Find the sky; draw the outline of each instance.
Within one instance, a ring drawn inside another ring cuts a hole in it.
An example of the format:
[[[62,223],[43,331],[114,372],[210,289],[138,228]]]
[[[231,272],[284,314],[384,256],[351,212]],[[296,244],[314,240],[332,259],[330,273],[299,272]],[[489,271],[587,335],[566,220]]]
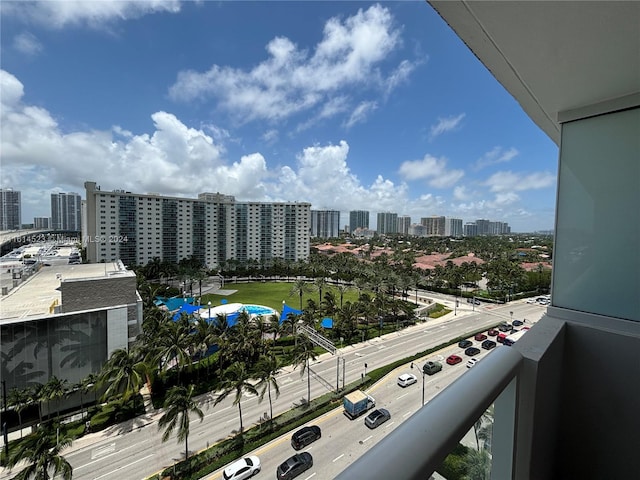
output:
[[[75,192],[85,198],[84,181],[94,181],[104,189],[194,198],[202,191],[234,195],[237,201],[309,201],[314,209],[341,210],[341,225],[348,225],[350,210],[369,210],[372,229],[379,211],[411,216],[413,224],[433,214],[462,219],[465,223],[481,219],[508,222],[515,233],[553,229],[559,148],[522,112],[521,108],[429,5],[421,0],[396,2],[332,1],[217,1],[183,2],[176,0],[120,1],[1,1],[0,6],[0,186],[21,191],[23,223],[31,223],[34,216],[50,216],[50,193]]]

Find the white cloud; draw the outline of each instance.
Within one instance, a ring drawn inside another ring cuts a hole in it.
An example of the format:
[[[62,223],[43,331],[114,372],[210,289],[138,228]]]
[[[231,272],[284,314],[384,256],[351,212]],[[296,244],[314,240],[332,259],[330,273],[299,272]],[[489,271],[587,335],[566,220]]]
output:
[[[454,188],[453,195],[455,200],[460,201],[468,200],[470,198],[470,194],[467,191],[466,187],[464,186],[457,186]]]
[[[427,179],[429,185],[435,188],[447,188],[452,186],[464,176],[464,172],[458,169],[450,170],[446,169],[447,159],[443,158],[437,158],[427,154],[422,160],[406,161],[402,163],[399,170],[399,174],[407,180],[414,180]]]
[[[438,136],[444,133],[452,131],[458,128],[460,122],[464,119],[466,115],[464,112],[456,116],[447,117],[438,119],[438,123],[430,127],[430,139],[433,140]]]
[[[519,154],[518,150],[512,147],[510,149],[506,150],[499,146],[495,146],[491,151],[487,152],[480,158],[476,162],[474,168],[477,170],[491,165],[508,162]]]
[[[350,128],[358,123],[363,123],[370,114],[377,109],[377,103],[369,101],[360,103],[354,110],[345,124],[346,128]]]
[[[108,23],[115,21],[134,19],[149,14],[164,12],[176,13],[180,11],[180,0],[120,0],[116,1],[104,0],[53,1],[45,0],[28,2],[2,2],[1,9],[3,15],[10,15],[22,19],[26,22],[34,23],[51,28],[61,28],[71,25],[102,29],[106,28]]]
[[[525,175],[508,171],[501,171],[493,174],[484,184],[489,187],[492,192],[522,191],[546,188],[556,185],[556,176],[548,172],[537,172]]]
[[[334,99],[339,98],[342,104],[347,104],[346,98],[355,91],[361,92],[366,89],[389,91],[406,80],[414,66],[406,60],[387,76],[381,70],[381,65],[401,44],[400,29],[395,26],[389,10],[379,5],[374,5],[365,10],[360,10],[353,16],[343,19],[334,16],[326,22],[322,39],[311,52],[282,37],[273,38],[266,46],[268,58],[249,70],[215,65],[205,72],[189,70],[179,72],[176,83],[168,89],[170,97],[177,101],[205,100],[216,99],[220,108],[229,112],[240,122],[247,122],[259,119],[278,121],[302,112],[319,111],[321,119],[342,112],[344,108],[336,108],[337,104]],[[298,129],[308,128],[310,123],[304,121]],[[346,122],[352,123],[358,117]]]
[[[19,34],[14,37],[13,46],[15,49],[24,55],[31,56],[37,55],[42,51],[43,47],[39,40],[32,34],[28,32],[24,32]]]

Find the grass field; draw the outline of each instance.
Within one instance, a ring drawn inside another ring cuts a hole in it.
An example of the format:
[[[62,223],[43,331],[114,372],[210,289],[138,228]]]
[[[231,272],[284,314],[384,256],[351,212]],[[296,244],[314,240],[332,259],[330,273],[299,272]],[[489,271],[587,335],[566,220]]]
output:
[[[254,282],[252,283],[225,283],[224,290],[235,290],[235,293],[228,295],[221,295],[214,293],[210,293],[202,295],[202,304],[206,305],[210,300],[212,307],[221,305],[224,298],[229,303],[258,304],[272,308],[278,312],[282,310],[283,299],[289,307],[300,310],[300,298],[298,292],[291,292],[294,283],[276,282]],[[302,307],[306,306],[308,299],[313,299],[318,305],[320,301],[319,293],[313,284],[309,283],[309,292],[304,294],[302,300]],[[348,301],[355,302],[358,298],[358,291],[354,288],[347,290],[343,297],[344,304]],[[336,298],[336,303],[340,307],[340,294],[335,287],[327,285],[322,290],[323,297],[327,291],[334,291]]]

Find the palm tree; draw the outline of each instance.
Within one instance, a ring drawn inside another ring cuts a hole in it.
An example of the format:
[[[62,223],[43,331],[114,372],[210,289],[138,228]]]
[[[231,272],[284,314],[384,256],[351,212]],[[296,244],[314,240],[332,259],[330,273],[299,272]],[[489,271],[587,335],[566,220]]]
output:
[[[19,422],[20,428],[20,435],[22,439],[22,420],[21,416],[22,412],[30,403],[30,393],[28,388],[19,389],[15,387],[10,390],[7,400],[8,407],[12,408],[18,415]]]
[[[257,389],[250,381],[250,375],[243,362],[235,362],[226,369],[223,375],[220,386],[222,390],[214,402],[214,406],[218,404],[222,401],[230,394],[235,393],[233,405],[238,405],[240,424],[240,432],[242,435],[243,429],[241,402],[243,393],[246,392],[251,394],[258,395]]]
[[[175,321],[170,321],[165,324],[161,335],[156,341],[158,348],[158,355],[156,359],[159,363],[163,365],[163,369],[168,369],[175,365],[178,377],[178,384],[180,381],[180,374],[183,368],[190,368],[192,363],[191,351],[192,343],[191,327],[188,316],[183,314]]]
[[[342,309],[344,295],[347,291],[351,289],[352,288],[348,285],[344,284],[340,284],[336,286],[337,291],[339,292],[340,298],[340,306]]]
[[[56,401],[57,413],[57,419],[60,415],[60,399],[67,394],[67,388],[68,380],[61,380],[54,375],[49,380],[45,386],[44,385],[45,397],[49,403],[52,399]]]
[[[170,389],[164,403],[165,412],[159,420],[158,425],[158,429],[165,428],[162,438],[163,443],[167,441],[177,426],[177,441],[185,440],[185,459],[189,456],[188,444],[188,440],[190,421],[189,414],[194,413],[199,417],[201,422],[204,418],[204,414],[197,404],[193,397],[194,385],[189,385],[188,387],[180,386],[175,386]]]
[[[294,368],[300,366],[301,366],[301,378],[304,374],[305,370],[307,371],[308,389],[307,403],[310,403],[310,370],[309,366],[310,360],[315,360],[317,356],[314,350],[314,346],[307,336],[303,334],[294,348],[294,355],[293,362]]]
[[[72,444],[72,438],[58,431],[58,424],[49,422],[39,425],[33,433],[20,441],[9,450],[9,454],[6,461],[6,465],[10,470],[22,461],[28,463],[27,467],[15,476],[14,480],[49,480],[61,475],[64,480],[72,480],[72,465],[59,453]]]
[[[466,462],[467,472],[463,478],[466,480],[489,480],[491,477],[491,459],[488,451],[483,449],[478,450],[469,449],[465,458]]]
[[[317,277],[319,278],[315,278],[313,282],[314,284],[315,289],[319,292],[319,301],[321,304],[322,300],[322,294],[323,288],[327,286],[327,282],[325,278],[323,277]]]
[[[289,296],[297,294],[299,295],[300,307],[300,311],[304,307],[302,306],[303,296],[304,293],[308,293],[310,288],[306,281],[302,279],[297,279],[294,283],[290,291]]]
[[[270,409],[270,420],[273,420],[273,413],[271,393],[271,387],[273,387],[277,399],[279,396],[279,386],[277,380],[277,376],[280,372],[280,364],[278,359],[273,353],[269,356],[263,356],[257,364],[256,369],[257,376],[260,381],[256,387],[261,388],[259,400],[262,401],[266,391],[268,395]]]
[[[121,394],[123,401],[127,401],[131,396],[138,394],[140,390],[147,380],[147,375],[149,370],[147,364],[139,358],[136,352],[132,352],[122,349],[116,349],[109,359],[103,366],[102,370],[98,378],[98,386],[109,385],[103,394],[103,398],[109,398]]]

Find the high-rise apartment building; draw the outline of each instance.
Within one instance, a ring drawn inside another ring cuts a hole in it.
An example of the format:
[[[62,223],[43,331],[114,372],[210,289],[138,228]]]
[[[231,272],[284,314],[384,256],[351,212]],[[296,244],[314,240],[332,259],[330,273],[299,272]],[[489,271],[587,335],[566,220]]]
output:
[[[445,236],[445,216],[432,216],[430,217],[422,217],[420,223],[426,227],[426,236]]]
[[[334,210],[311,210],[311,237],[324,238],[338,238],[340,235],[340,211]]]
[[[411,217],[409,216],[404,215],[398,217],[397,232],[398,233],[404,235],[408,235],[409,233],[410,228],[411,224]]]
[[[160,196],[156,194],[137,194],[121,190],[103,191],[93,182],[85,182],[86,196],[86,220],[83,232],[83,241],[89,262],[121,260],[128,265],[144,265],[155,257],[176,263],[184,258],[193,257],[209,268],[215,268],[230,260],[265,260],[276,258],[295,261],[308,258],[310,246],[310,204],[298,202],[261,203],[257,202],[236,202],[233,196],[210,193],[200,194],[197,199]]]
[[[349,232],[352,233],[358,228],[369,229],[369,211],[359,210],[350,211],[349,218]]]
[[[445,223],[445,236],[451,237],[458,238],[463,236],[463,223],[462,219],[454,218],[446,218]]]
[[[393,234],[397,233],[398,220],[398,216],[396,213],[386,212],[378,212],[377,215],[377,224],[376,231],[380,234]]]
[[[51,221],[50,217],[34,217],[34,229],[47,229],[51,228]]]
[[[55,230],[76,231],[81,231],[82,226],[81,219],[81,198],[79,194],[72,192],[68,193],[51,193],[51,228]]]
[[[6,189],[0,189],[0,230],[4,231],[9,230],[16,230],[21,228],[21,192],[8,188]]]

